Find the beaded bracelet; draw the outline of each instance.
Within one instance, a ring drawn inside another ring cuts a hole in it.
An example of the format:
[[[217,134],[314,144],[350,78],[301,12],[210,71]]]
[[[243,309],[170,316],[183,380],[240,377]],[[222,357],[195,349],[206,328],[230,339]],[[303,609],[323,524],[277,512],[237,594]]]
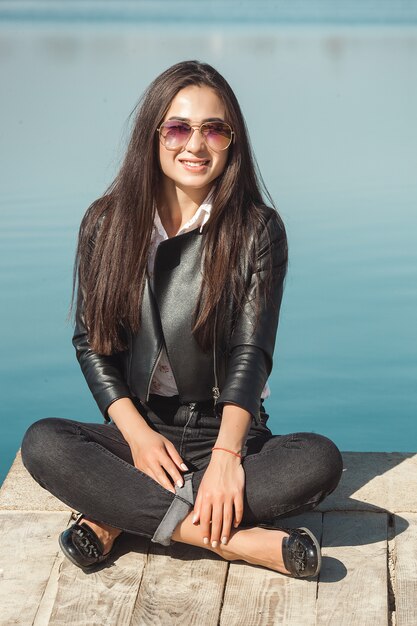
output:
[[[229,452],[234,455],[241,459],[242,457],[242,455],[231,450],[221,447],[213,447],[212,450],[221,450]]]

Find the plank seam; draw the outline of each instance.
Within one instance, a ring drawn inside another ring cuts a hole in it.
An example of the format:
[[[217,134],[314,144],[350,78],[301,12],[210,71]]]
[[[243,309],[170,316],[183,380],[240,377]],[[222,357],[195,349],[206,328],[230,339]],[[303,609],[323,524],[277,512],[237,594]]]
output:
[[[396,622],[396,606],[395,589],[396,585],[395,578],[395,563],[396,559],[395,544],[395,517],[392,513],[388,515],[387,534],[387,582],[388,604],[388,626],[395,626]]]
[[[34,618],[32,624],[35,623],[39,612],[40,607],[44,598],[49,581],[53,570],[54,570],[58,557],[59,554],[58,549],[53,560],[49,575],[43,590]]]
[[[54,559],[53,559],[49,575],[44,588],[35,614],[32,623],[33,624],[36,622],[38,615],[40,609],[47,589],[49,584],[52,573],[59,558],[59,554],[60,550],[58,546]],[[71,520],[71,515],[70,515],[66,525],[68,525]],[[58,569],[58,573],[59,575],[60,568]]]
[[[42,605],[51,576],[55,569],[55,567],[59,559],[59,550],[57,550],[54,560],[53,560],[51,569],[40,599],[34,618],[32,622],[32,625],[36,623],[40,609],[41,609]],[[58,568],[58,577],[60,572],[60,568]]]
[[[321,572],[319,572],[316,581],[315,605],[314,612],[314,618],[315,624],[317,624],[318,612],[318,605],[319,587]],[[320,551],[322,550],[323,540],[323,535],[324,521],[325,511],[321,512],[321,521],[320,538],[319,542],[320,546]]]
[[[219,613],[218,617],[217,626],[220,626],[221,622],[222,612],[224,604],[224,598],[225,596],[227,583],[230,569],[230,561],[227,561],[226,575],[225,576],[223,586],[222,594],[219,605]]]
[[[134,615],[139,593],[144,576],[146,568],[148,564],[151,545],[150,541],[148,541],[146,556],[146,560],[144,565],[142,569],[142,574],[138,585],[135,599],[133,603],[132,604],[132,609],[129,621],[128,626],[135,626],[133,625],[132,624],[132,620]]]
[[[322,512],[321,515],[321,523],[320,542],[319,540],[320,547],[320,551],[322,550],[323,536],[324,515],[326,513]],[[315,605],[316,616],[317,618],[317,605],[319,589],[320,576],[321,572],[319,572],[316,582],[316,607]]]

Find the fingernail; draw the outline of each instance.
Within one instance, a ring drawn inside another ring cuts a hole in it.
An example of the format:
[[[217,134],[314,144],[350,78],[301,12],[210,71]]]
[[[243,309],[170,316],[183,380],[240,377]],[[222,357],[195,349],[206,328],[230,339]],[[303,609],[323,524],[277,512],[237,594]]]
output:
[[[188,467],[183,463],[181,463],[180,467],[185,471],[189,470],[188,469]]]
[[[209,539],[206,537],[204,537],[203,542],[206,546],[209,542]]]
[[[192,521],[193,525],[195,523],[197,519],[197,515],[195,515],[197,514],[193,515]]]
[[[176,483],[178,487],[183,487],[183,480],[182,482],[179,478]]]
[[[217,547],[218,543],[217,541],[213,541],[212,543],[212,547],[215,548]]]
[[[221,540],[222,544],[226,544],[227,542],[227,537],[225,536],[223,536]]]

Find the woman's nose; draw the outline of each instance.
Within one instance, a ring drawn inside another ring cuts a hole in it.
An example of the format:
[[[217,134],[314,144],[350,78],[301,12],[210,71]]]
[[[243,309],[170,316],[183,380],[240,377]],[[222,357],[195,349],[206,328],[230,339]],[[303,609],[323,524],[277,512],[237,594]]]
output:
[[[200,148],[206,148],[206,144],[204,139],[198,127],[191,127],[191,135],[184,147],[184,149],[187,148],[192,151],[197,151],[202,149]]]

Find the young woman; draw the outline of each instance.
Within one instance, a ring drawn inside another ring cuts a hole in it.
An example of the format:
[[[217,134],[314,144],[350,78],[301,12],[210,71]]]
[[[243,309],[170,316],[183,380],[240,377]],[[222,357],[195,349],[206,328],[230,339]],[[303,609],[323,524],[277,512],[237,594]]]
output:
[[[308,529],[271,528],[269,521],[312,509],[338,485],[342,469],[341,453],[329,439],[309,432],[274,436],[266,424],[268,417],[263,403],[270,393],[267,380],[270,373],[287,260],[287,244],[284,226],[267,191],[270,206],[264,204],[244,121],[237,99],[227,82],[212,66],[192,60],[171,66],[151,83],[138,105],[134,127],[122,167],[106,193],[89,207],[81,223],[74,275],[78,280],[76,321],[73,342],[82,371],[104,417],[104,425],[59,418],[41,419],[28,428],[21,447],[24,465],[39,484],[81,514],[60,536],[61,549],[73,563],[87,570],[110,557],[115,539],[122,531],[145,536],[165,546],[177,541],[207,548],[229,560],[242,560],[297,577],[315,576],[320,568],[320,545]]]

